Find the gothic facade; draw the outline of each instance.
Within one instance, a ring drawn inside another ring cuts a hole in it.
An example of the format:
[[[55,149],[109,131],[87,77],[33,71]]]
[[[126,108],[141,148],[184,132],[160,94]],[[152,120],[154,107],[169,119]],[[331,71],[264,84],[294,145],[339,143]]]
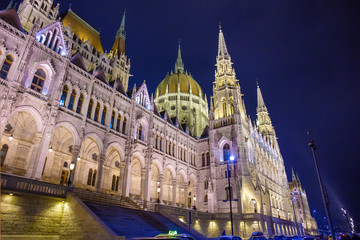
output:
[[[59,15],[59,5],[53,7],[53,0],[24,0],[17,9],[11,5],[0,13],[0,123],[1,171],[56,184],[68,184],[77,188],[129,197],[146,209],[150,209],[157,203],[180,208],[196,208],[200,213],[221,214],[229,212],[229,201],[233,202],[233,211],[241,220],[244,228],[260,230],[269,235],[281,234],[292,235],[304,231],[295,222],[294,210],[284,164],[273,127],[259,87],[258,94],[257,120],[254,124],[247,114],[240,85],[235,74],[222,30],[220,28],[213,95],[210,99],[210,110],[206,97],[198,83],[184,70],[180,50],[174,73],[167,76],[158,86],[154,98],[148,94],[146,83],[129,88],[130,62],[125,51],[125,13],[110,52],[103,50],[98,32],[70,9]],[[314,221],[309,214],[305,221]],[[306,232],[309,225],[302,225]],[[307,203],[306,195],[302,201]],[[317,228],[313,223],[310,228]]]

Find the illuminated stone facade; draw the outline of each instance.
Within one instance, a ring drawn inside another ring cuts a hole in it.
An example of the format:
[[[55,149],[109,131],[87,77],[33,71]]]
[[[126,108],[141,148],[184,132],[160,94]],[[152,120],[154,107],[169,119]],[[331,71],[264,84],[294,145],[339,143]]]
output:
[[[174,92],[170,92],[170,78],[168,84],[160,83],[156,93],[156,102],[150,97],[145,83],[128,89],[130,73],[130,62],[125,53],[125,15],[116,36],[112,50],[108,53],[103,51],[96,31],[70,9],[58,18],[50,17],[49,9],[56,15],[58,6],[54,8],[51,1],[24,0],[20,5],[18,12],[11,6],[0,12],[0,121],[1,171],[57,184],[68,184],[84,189],[129,197],[145,209],[153,209],[156,203],[184,209],[196,207],[198,211],[215,216],[227,215],[229,208],[229,195],[232,191],[233,209],[239,233],[244,237],[256,230],[261,230],[267,235],[283,234],[292,236],[298,230],[294,222],[294,213],[283,159],[280,152],[275,133],[259,88],[258,93],[257,124],[253,124],[246,112],[239,82],[232,67],[231,57],[227,50],[223,34],[220,29],[215,78],[209,111],[206,98],[201,89],[192,77],[184,71],[180,53],[173,75],[179,79],[186,78],[188,86],[179,81]],[[172,96],[191,98],[185,111],[177,98],[167,106],[161,99]],[[226,164],[230,159],[231,189],[227,183]],[[199,117],[194,117],[188,111],[194,108]],[[25,12],[37,14],[29,17]],[[174,104],[177,111],[170,112]],[[197,229],[205,234],[207,230]],[[165,85],[165,93],[160,92]],[[74,170],[70,172],[70,166],[74,166]],[[214,233],[223,231],[219,228]]]
[[[312,235],[317,235],[319,234],[317,225],[316,221],[311,215],[310,209],[307,198],[306,192],[304,188],[302,186],[299,178],[297,174],[295,175],[294,171],[292,171],[292,180],[289,184],[290,194],[292,198],[297,219],[297,221],[301,223],[305,233]]]

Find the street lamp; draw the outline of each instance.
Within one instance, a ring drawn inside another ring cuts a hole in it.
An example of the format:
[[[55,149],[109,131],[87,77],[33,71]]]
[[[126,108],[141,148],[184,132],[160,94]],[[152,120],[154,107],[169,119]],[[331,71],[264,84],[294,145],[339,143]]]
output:
[[[324,188],[321,177],[320,172],[318,165],[315,151],[316,149],[316,147],[313,140],[309,140],[308,145],[311,149],[312,150],[313,158],[317,174],[320,187],[322,195],[324,205],[328,221],[328,222],[332,236],[332,239],[335,239],[335,232],[333,227],[331,218],[329,210],[329,200]],[[310,132],[307,132],[308,135],[310,135]]]
[[[194,205],[193,209],[196,210],[196,203],[195,205],[196,201],[196,197],[195,194],[193,198],[194,204]]]
[[[68,181],[68,186],[72,185],[71,184],[72,172],[75,166],[75,163],[73,162],[71,162],[69,166],[70,170],[70,173]]]
[[[250,201],[253,203],[254,207],[254,213],[257,213],[256,205],[256,201],[257,200],[253,199]]]
[[[158,185],[157,190],[157,195],[158,197],[157,200],[158,205],[160,202],[159,196],[161,188],[160,189],[160,185]]]
[[[234,162],[235,158],[232,154],[229,158],[230,159],[226,159],[227,165],[227,170],[228,184],[229,194],[230,210],[231,229],[232,235],[234,235],[233,226],[233,222],[232,205],[232,191],[230,183],[230,173],[229,164],[229,160]]]

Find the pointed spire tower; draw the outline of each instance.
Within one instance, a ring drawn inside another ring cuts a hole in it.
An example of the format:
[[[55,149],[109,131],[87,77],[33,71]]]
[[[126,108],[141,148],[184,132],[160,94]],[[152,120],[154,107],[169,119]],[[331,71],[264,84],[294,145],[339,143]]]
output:
[[[273,145],[277,145],[276,140],[276,136],[275,131],[270,118],[269,115],[266,105],[265,105],[261,90],[260,89],[259,84],[257,84],[257,128],[259,129],[260,133],[269,138]]]
[[[241,114],[240,115],[244,118],[246,118],[246,112],[243,106],[243,102],[241,98],[241,93],[240,86],[236,77],[235,71],[232,66],[231,57],[228,51],[222,29],[220,25],[219,26],[218,49],[218,53],[216,59],[215,81],[213,85],[213,92],[214,110],[213,114],[215,120]],[[234,122],[238,122],[240,118],[234,118]]]
[[[184,73],[184,65],[182,61],[181,54],[180,39],[179,41],[178,52],[178,56],[177,60],[175,64],[175,73]]]
[[[125,9],[122,19],[121,24],[117,32],[113,46],[111,50],[113,53],[113,57],[121,58],[119,57],[122,56],[120,55],[125,54],[125,42],[126,38],[125,25],[125,21],[126,11]]]

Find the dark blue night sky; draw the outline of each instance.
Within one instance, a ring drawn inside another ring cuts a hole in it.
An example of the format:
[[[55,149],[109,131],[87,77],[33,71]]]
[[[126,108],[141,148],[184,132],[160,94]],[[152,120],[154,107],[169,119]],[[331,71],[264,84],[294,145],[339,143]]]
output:
[[[182,57],[186,70],[192,74],[209,98],[212,93],[218,38],[218,29],[220,20],[225,38],[244,97],[247,112],[255,122],[256,114],[256,81],[258,81],[275,128],[288,175],[290,180],[291,166],[297,172],[308,195],[311,209],[316,209],[318,217],[325,215],[311,152],[307,145],[308,137],[305,132],[310,129],[315,135],[319,165],[330,197],[332,213],[340,224],[343,220],[340,209],[343,205],[358,224],[360,221],[359,193],[360,175],[360,156],[359,152],[360,116],[359,98],[360,88],[360,1],[306,1],[210,0],[155,0],[151,1],[135,0],[101,0],[72,0],[72,10],[96,29],[101,28],[101,38],[104,49],[110,50],[124,10],[126,8],[127,55],[131,60],[131,72],[134,76],[130,78],[129,86],[141,84],[145,79],[150,92],[154,92],[158,84],[174,67],[177,55],[178,38],[181,38]],[[58,1],[62,12],[69,6],[70,0]],[[5,0],[0,3],[2,10],[9,2]]]

